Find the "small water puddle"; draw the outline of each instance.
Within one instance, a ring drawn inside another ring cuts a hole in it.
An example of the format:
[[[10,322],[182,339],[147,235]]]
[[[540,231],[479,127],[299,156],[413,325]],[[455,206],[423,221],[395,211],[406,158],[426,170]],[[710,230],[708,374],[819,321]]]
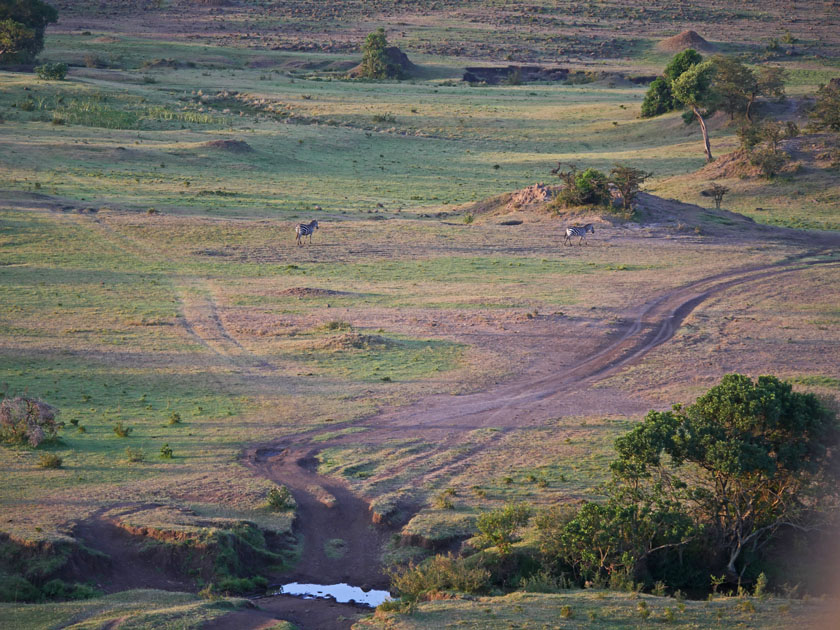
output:
[[[291,595],[301,597],[305,599],[333,599],[339,603],[353,603],[368,606],[372,608],[392,599],[391,593],[383,590],[373,590],[365,591],[361,588],[342,583],[330,585],[311,584],[295,582],[283,585],[274,595]]]

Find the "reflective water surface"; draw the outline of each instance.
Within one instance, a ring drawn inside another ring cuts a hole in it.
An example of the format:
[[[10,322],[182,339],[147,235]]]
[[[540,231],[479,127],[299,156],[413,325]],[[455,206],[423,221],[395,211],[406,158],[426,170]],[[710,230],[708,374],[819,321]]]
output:
[[[310,584],[295,582],[283,585],[273,594],[281,594],[298,596],[308,599],[318,598],[323,599],[333,599],[339,603],[355,603],[375,607],[384,602],[393,599],[388,591],[376,590],[365,591],[361,588],[342,583],[330,585]]]

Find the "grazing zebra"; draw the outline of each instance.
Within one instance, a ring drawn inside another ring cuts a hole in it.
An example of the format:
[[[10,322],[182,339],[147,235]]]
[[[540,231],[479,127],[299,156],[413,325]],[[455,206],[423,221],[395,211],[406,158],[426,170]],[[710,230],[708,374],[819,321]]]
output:
[[[582,227],[578,226],[574,226],[567,228],[565,233],[564,246],[567,242],[571,246],[571,237],[580,237],[579,244],[580,246],[588,232],[595,233],[594,226],[590,223]]]
[[[307,224],[300,224],[296,226],[296,240],[299,246],[303,244],[303,241],[308,235],[310,244],[314,230],[319,228],[317,220],[313,220]]]

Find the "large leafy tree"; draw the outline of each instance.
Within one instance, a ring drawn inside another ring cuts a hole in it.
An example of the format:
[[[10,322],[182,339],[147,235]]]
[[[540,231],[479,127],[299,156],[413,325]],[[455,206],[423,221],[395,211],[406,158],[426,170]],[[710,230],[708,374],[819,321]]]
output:
[[[691,67],[702,62],[702,55],[693,49],[687,49],[674,56],[664,70],[663,76],[653,81],[649,87],[642,105],[641,113],[642,117],[652,117],[681,108],[683,104],[673,95],[672,85],[674,81]]]
[[[837,504],[838,456],[840,441],[837,419],[814,395],[794,392],[791,385],[769,375],[755,379],[732,373],[687,408],[678,405],[665,412],[650,411],[644,421],[616,441],[617,458],[610,465],[612,477],[606,485],[606,501],[584,503],[580,508],[553,508],[536,517],[540,548],[549,569],[570,572],[579,580],[663,580],[674,588],[709,586],[709,575],[727,574],[732,582],[740,581],[783,529],[810,530],[828,522]]]
[[[814,395],[794,392],[791,385],[771,376],[763,376],[754,381],[744,375],[730,374],[688,408],[676,406],[669,412],[650,412],[643,423],[615,443],[619,456],[614,466],[615,473],[632,484],[654,479],[665,495],[687,507],[698,527],[703,529],[708,549],[718,550],[723,567],[731,577],[740,579],[748,565],[783,527],[806,528],[813,525],[820,507],[836,494],[836,450],[840,442],[836,417],[824,407]]]
[[[714,86],[715,67],[713,62],[706,61],[691,67],[683,73],[673,82],[672,90],[675,97],[692,111],[701,128],[707,161],[713,161],[705,118],[713,113],[720,103],[720,96]]]
[[[784,98],[785,94],[784,84],[785,72],[782,68],[774,66],[766,66],[755,71],[733,57],[718,55],[712,58],[715,68],[714,86],[721,99],[721,108],[729,114],[732,120],[737,115],[744,115],[748,120],[752,120],[752,108],[759,97],[763,96],[778,99]]]
[[[45,29],[49,24],[57,21],[58,14],[55,8],[40,0],[0,0],[0,62],[27,62],[33,60],[42,49]]]

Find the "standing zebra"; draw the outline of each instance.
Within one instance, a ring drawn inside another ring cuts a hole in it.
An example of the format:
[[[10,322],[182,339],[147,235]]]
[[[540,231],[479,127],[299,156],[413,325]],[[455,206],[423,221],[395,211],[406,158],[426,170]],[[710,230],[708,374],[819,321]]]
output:
[[[299,246],[303,244],[303,241],[308,235],[310,244],[314,230],[319,228],[317,220],[313,220],[307,224],[300,224],[296,226],[296,240]]]
[[[571,237],[580,237],[579,244],[580,246],[588,232],[595,233],[594,226],[590,223],[582,227],[578,226],[574,226],[567,228],[565,233],[564,246],[567,242],[571,246]]]

